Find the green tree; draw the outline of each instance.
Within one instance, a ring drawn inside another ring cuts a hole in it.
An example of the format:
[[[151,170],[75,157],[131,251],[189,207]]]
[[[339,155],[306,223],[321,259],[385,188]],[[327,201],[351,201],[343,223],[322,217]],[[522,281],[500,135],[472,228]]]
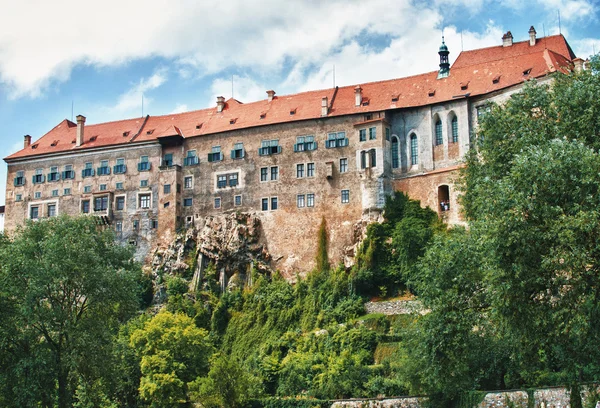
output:
[[[199,403],[202,407],[209,408],[238,408],[246,406],[249,400],[257,397],[261,394],[260,385],[260,380],[246,371],[240,363],[222,354],[218,353],[211,358],[210,365],[210,370],[207,377],[200,377],[190,384],[190,394],[191,400]]]
[[[10,334],[2,339],[0,355],[7,357],[0,374],[6,380],[0,388],[7,406],[29,406],[33,405],[70,407],[80,380],[90,383],[106,374],[105,362],[109,358],[112,338],[120,323],[137,308],[139,268],[132,260],[132,251],[116,244],[111,231],[99,229],[93,218],[77,218],[57,217],[45,221],[28,223],[0,245],[0,300],[7,308],[3,310],[8,318],[0,324],[1,330],[10,330]]]
[[[143,327],[132,332],[130,342],[140,357],[141,377],[139,391],[141,399],[146,401],[151,407],[172,407],[188,402],[188,384],[208,372],[208,359],[212,352],[212,347],[209,342],[207,331],[196,327],[192,318],[182,313],[172,313],[163,310],[151,319],[145,322]]]
[[[328,271],[330,267],[328,256],[328,236],[326,220],[323,216],[318,232],[318,241],[316,259],[316,267],[317,271]]]

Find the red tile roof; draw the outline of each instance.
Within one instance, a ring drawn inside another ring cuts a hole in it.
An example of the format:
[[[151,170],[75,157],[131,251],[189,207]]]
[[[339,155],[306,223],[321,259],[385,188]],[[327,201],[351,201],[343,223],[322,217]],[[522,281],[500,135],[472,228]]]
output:
[[[79,147],[75,147],[76,125],[66,119],[30,146],[9,156],[4,160],[62,152],[71,152],[84,149],[150,141],[154,141],[161,137],[178,135],[186,138],[260,126],[320,118],[322,97],[327,97],[329,109],[328,117],[429,105],[467,96],[478,96],[519,84],[528,79],[542,77],[551,72],[568,70],[574,55],[564,37],[559,35],[538,39],[536,45],[530,46],[528,41],[518,42],[509,47],[498,46],[462,52],[453,65],[447,78],[437,79],[438,71],[402,78],[361,84],[363,104],[355,106],[355,85],[274,97],[270,103],[267,99],[246,104],[232,98],[226,101],[223,111],[219,113],[215,107],[190,112],[117,121],[85,126],[84,143]],[[467,83],[467,89],[461,89]]]

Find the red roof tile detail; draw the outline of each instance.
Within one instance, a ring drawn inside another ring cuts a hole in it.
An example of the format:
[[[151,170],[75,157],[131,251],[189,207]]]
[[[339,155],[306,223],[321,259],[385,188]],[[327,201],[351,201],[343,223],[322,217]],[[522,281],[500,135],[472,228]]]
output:
[[[530,46],[528,41],[515,43],[509,47],[500,46],[462,52],[452,67],[447,78],[437,79],[438,71],[402,78],[361,84],[364,103],[355,107],[355,85],[333,89],[319,90],[275,97],[270,103],[268,99],[249,103],[244,103],[232,98],[226,101],[222,112],[218,112],[216,107],[183,113],[131,119],[85,126],[84,143],[78,148],[74,143],[77,125],[70,121],[64,120],[29,147],[9,156],[5,160],[130,143],[153,141],[163,137],[173,136],[192,137],[267,125],[321,118],[321,103],[324,96],[329,102],[329,117],[423,106],[452,100],[458,97],[482,95],[516,85],[529,79],[542,77],[551,72],[569,70],[574,56],[568,44],[562,35],[538,39],[535,46]],[[461,85],[468,84],[468,90],[461,90]],[[530,70],[529,75],[524,75],[525,70]],[[433,95],[429,96],[431,90],[436,90]]]

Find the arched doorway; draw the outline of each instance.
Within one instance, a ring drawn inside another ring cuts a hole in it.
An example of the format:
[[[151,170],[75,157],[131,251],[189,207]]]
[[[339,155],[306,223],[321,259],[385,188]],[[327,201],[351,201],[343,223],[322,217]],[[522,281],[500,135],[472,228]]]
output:
[[[449,186],[447,185],[442,185],[438,187],[438,208],[440,213],[442,213],[446,212],[450,210],[450,201]]]

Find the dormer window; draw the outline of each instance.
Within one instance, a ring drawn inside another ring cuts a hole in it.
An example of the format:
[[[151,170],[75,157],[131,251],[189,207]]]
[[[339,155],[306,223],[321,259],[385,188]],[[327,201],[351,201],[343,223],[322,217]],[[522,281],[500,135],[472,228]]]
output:
[[[290,115],[295,115],[296,113],[296,108],[292,108],[294,109],[290,109]]]
[[[399,95],[393,95],[391,99],[392,102],[398,102],[399,98]]]
[[[229,123],[232,125],[236,123],[237,119],[238,118],[233,118],[231,119],[230,119]]]
[[[32,146],[31,144],[31,149],[36,149],[38,146],[38,144],[33,144]]]
[[[57,145],[59,141],[58,140],[54,140],[51,144],[52,147],[58,146]]]
[[[467,90],[468,88],[469,82],[464,82],[466,83],[460,83],[460,86],[461,90]]]
[[[368,106],[370,101],[369,102],[369,98],[363,97],[362,98],[362,106]]]
[[[492,84],[496,84],[499,83],[501,75],[497,75],[497,76],[493,78],[492,82],[494,83]]]
[[[263,112],[260,114],[260,119],[264,119],[266,118],[266,114],[267,113]]]
[[[526,76],[530,74],[532,69],[533,68],[529,68],[523,71],[523,75]]]
[[[428,92],[428,96],[431,97],[433,97],[434,96],[436,91],[434,90],[436,89],[430,89]]]
[[[154,129],[151,129],[146,132],[147,135],[151,135],[154,131]]]
[[[97,136],[92,136],[89,141],[92,142],[94,142],[97,138]]]
[[[124,133],[123,131],[123,137],[125,137],[129,136],[130,132],[129,131],[125,131]]]
[[[198,130],[202,128],[202,123],[200,123],[196,125],[195,128]]]

